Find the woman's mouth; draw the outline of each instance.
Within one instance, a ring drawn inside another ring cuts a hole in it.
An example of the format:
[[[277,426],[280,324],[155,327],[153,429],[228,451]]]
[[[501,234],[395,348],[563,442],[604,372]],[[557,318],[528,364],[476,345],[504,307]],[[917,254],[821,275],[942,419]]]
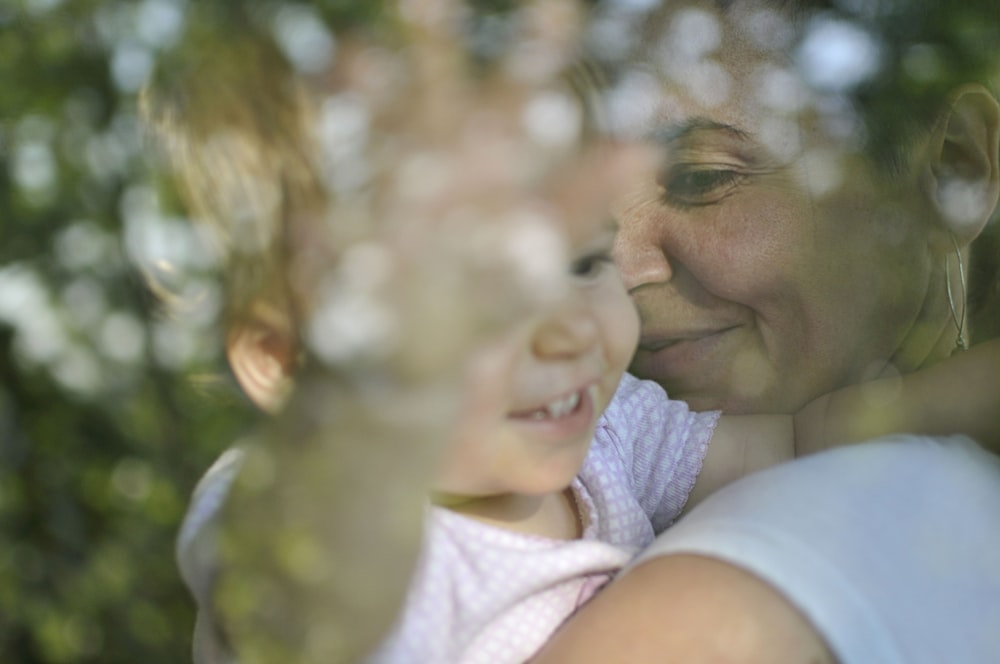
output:
[[[652,378],[662,383],[685,384],[692,379],[696,381],[718,373],[741,338],[736,332],[741,326],[739,325],[679,334],[648,335],[641,340],[632,365],[633,372],[642,377]]]
[[[739,326],[734,325],[725,327],[691,331],[681,333],[645,335],[640,339],[639,348],[647,352],[654,353],[675,346],[686,344],[694,344],[704,341],[710,341]]]

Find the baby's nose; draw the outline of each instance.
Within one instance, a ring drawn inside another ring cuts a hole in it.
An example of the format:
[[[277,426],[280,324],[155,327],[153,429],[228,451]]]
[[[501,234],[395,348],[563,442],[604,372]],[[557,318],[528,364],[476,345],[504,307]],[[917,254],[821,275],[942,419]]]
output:
[[[579,304],[566,305],[543,320],[536,330],[533,341],[533,350],[537,356],[547,358],[571,357],[589,350],[595,346],[599,338],[599,330],[597,322],[587,307]]]

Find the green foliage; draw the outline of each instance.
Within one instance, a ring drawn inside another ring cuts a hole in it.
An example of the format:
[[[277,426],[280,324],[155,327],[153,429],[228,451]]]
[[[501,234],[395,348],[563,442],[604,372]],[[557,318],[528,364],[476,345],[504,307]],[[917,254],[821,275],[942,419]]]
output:
[[[194,606],[179,578],[173,556],[175,536],[193,485],[212,459],[246,428],[248,408],[226,380],[212,321],[204,322],[200,340],[183,336],[183,324],[159,314],[140,268],[154,264],[140,237],[172,234],[183,243],[182,222],[172,216],[151,185],[135,113],[135,93],[146,67],[175,37],[168,28],[183,25],[183,3],[80,0],[60,3],[25,0],[0,7],[0,160],[0,375],[0,660],[28,664],[38,662],[167,663],[188,662]],[[224,376],[211,390],[190,379],[193,372]],[[211,280],[197,281],[211,293]]]
[[[253,412],[229,378],[219,350],[219,286],[212,271],[213,261],[155,172],[137,115],[137,93],[152,71],[193,28],[206,29],[212,39],[224,37],[225,16],[237,3],[208,0],[14,0],[0,4],[0,199],[0,661],[20,663],[174,664],[189,660],[195,606],[180,579],[174,559],[175,538],[194,484],[218,454],[254,424]],[[329,26],[370,23],[383,12],[385,3],[332,0],[316,3],[250,2],[242,6],[263,27],[285,10],[295,21],[317,17]],[[158,298],[166,294],[184,305],[167,313]]]

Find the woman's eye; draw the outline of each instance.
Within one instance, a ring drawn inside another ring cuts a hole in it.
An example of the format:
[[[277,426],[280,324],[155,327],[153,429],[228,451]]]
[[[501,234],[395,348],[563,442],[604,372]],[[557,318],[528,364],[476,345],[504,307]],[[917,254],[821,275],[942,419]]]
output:
[[[588,255],[573,261],[571,268],[571,273],[574,277],[591,278],[595,277],[613,262],[610,252],[602,252]]]
[[[691,206],[706,205],[716,202],[728,194],[743,176],[740,172],[720,167],[681,167],[675,169],[668,174],[666,181],[662,183],[665,190],[664,198],[668,203]]]

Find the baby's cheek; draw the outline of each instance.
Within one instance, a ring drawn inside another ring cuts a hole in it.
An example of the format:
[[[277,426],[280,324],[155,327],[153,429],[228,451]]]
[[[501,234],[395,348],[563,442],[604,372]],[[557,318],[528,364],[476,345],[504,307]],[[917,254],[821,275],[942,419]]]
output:
[[[637,347],[640,333],[640,323],[637,308],[622,286],[617,297],[617,313],[611,321],[614,328],[611,332],[613,350],[612,355],[613,366],[623,373],[631,361]]]

